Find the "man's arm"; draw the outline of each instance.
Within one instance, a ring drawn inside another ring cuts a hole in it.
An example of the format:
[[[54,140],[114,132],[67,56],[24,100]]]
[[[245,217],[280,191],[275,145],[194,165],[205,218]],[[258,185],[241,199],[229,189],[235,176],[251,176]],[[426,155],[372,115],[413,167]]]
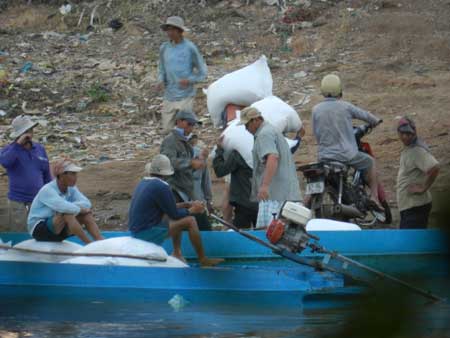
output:
[[[73,203],[66,201],[65,199],[58,195],[58,193],[52,189],[45,189],[40,191],[38,195],[41,202],[51,209],[59,213],[68,214],[78,215],[81,211],[81,207]]]
[[[414,194],[420,194],[424,193],[431,187],[438,175],[440,170],[439,165],[436,165],[427,171],[426,174],[427,177],[425,182],[422,184],[412,184],[408,186],[408,192]]]
[[[45,168],[44,169],[43,174],[43,178],[44,184],[49,183],[52,179],[52,177],[50,169],[50,165],[49,163],[47,154],[44,147],[42,147],[43,152],[44,156],[47,160],[47,164]]]
[[[21,146],[14,142],[4,147],[0,152],[0,163],[4,168],[8,168],[14,165],[14,164],[18,157],[17,154],[18,148]]]
[[[349,103],[348,104],[349,110],[351,114],[352,118],[361,120],[366,122],[373,126],[377,125],[380,121],[380,119],[369,112]]]
[[[77,187],[73,187],[72,189],[73,193],[72,198],[74,199],[73,203],[83,209],[88,209],[92,208],[92,205],[88,198],[83,194],[81,193]]]
[[[205,168],[202,175],[201,186],[202,184],[202,190],[206,200],[209,203],[212,199],[212,184],[209,171],[208,168]]]
[[[439,173],[439,163],[430,152],[421,147],[416,146],[413,150],[413,154],[414,165],[420,170],[425,173],[427,177],[424,183],[418,184],[412,184],[408,186],[408,192],[415,194],[415,193],[420,194],[426,192],[431,186],[434,182]]]
[[[269,189],[272,179],[276,172],[278,167],[278,155],[274,154],[268,154],[266,160],[266,164],[261,185],[259,188],[257,196],[258,200],[267,200],[269,197]]]
[[[189,82],[191,83],[195,83],[203,81],[206,78],[207,74],[207,67],[205,62],[197,47],[194,45],[192,45],[192,59],[193,65],[196,69],[196,72],[192,72],[192,73],[188,78]]]
[[[158,83],[161,84],[165,84],[166,82],[166,72],[164,62],[164,56],[165,46],[163,43],[160,48],[159,55],[158,74]]]
[[[174,197],[172,192],[168,186],[161,190],[161,192],[157,201],[159,207],[162,211],[165,214],[171,219],[176,220],[184,217],[189,215],[187,208],[181,208],[177,205]]]

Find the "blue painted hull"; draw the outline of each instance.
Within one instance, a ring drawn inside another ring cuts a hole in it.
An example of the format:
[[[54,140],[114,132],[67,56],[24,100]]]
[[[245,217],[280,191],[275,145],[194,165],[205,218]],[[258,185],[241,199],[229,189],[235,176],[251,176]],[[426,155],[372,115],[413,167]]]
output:
[[[112,299],[119,300],[147,300],[151,302],[166,302],[177,293],[191,302],[201,303],[216,302],[229,302],[242,304],[258,302],[259,303],[300,305],[305,296],[343,288],[344,282],[341,276],[326,272],[317,272],[307,267],[286,268],[288,267],[267,268],[239,266],[212,268],[161,268],[110,266],[101,266],[70,264],[17,262],[0,262],[0,298],[7,298],[62,297],[75,299],[80,297],[95,300]]]
[[[370,266],[388,273],[400,275],[410,275],[423,274],[436,276],[449,275],[447,262],[449,246],[443,233],[437,230],[365,230],[363,231],[322,231],[313,233],[321,238],[320,243],[326,248],[340,253]],[[242,264],[262,266],[280,266],[282,260],[284,265],[293,267],[296,263],[289,263],[266,248],[234,232],[203,232],[202,236],[206,254],[211,257],[218,257],[225,258],[228,264]],[[0,237],[4,241],[11,240],[14,244],[18,242],[29,238],[29,234],[17,233],[2,233]],[[183,236],[182,250],[186,258],[194,260],[196,256],[187,236]],[[125,232],[104,232],[105,237],[113,237],[130,235]],[[300,256],[311,258],[320,258],[320,255],[305,250]],[[250,231],[251,234],[265,240],[265,231]],[[163,245],[168,252],[172,251],[172,244],[170,240],[166,240]]]
[[[317,272],[308,267],[298,265],[280,258],[269,250],[233,232],[204,232],[202,236],[207,256],[226,258],[226,263],[223,267],[206,269],[195,268],[179,269],[57,264],[50,263],[0,262],[0,297],[91,297],[95,300],[105,298],[144,299],[167,302],[174,294],[179,294],[192,302],[219,302],[223,301],[240,303],[299,304],[305,305],[306,300],[315,299],[314,295],[327,294],[328,299],[354,293],[354,289],[344,288],[344,280],[341,276],[326,272]],[[388,273],[403,274],[413,274],[419,271],[423,275],[438,274],[448,276],[447,247],[444,237],[439,231],[423,230],[368,230],[353,232],[317,232],[322,245]],[[10,234],[0,234],[3,241],[11,240],[15,243],[30,238],[25,234]],[[182,247],[185,256],[190,259],[196,258],[188,239],[184,236]],[[106,238],[128,235],[120,232],[106,232]],[[320,259],[319,255],[306,251],[301,256]],[[266,233],[259,231],[251,233],[263,239]],[[171,252],[171,242],[167,241],[163,244],[167,251]]]

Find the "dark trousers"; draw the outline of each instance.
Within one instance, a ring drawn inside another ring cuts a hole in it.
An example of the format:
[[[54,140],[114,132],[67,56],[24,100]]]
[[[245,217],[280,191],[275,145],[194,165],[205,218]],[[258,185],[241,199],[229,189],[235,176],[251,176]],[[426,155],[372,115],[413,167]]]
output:
[[[234,204],[234,218],[233,223],[236,227],[241,228],[249,228],[256,225],[258,210],[256,209],[248,208],[238,204]]]
[[[430,203],[425,205],[404,210],[400,212],[400,229],[423,229],[427,227],[429,215],[432,208],[432,203]]]

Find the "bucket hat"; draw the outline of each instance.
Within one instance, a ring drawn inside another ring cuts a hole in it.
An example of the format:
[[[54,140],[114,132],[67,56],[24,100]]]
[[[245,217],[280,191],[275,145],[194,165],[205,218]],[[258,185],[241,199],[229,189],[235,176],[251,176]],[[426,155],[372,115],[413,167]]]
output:
[[[35,127],[39,123],[35,122],[31,121],[31,120],[28,116],[24,115],[20,115],[15,118],[12,122],[11,126],[13,130],[10,134],[11,139],[15,139],[17,138],[29,130]]]
[[[167,18],[165,23],[160,26],[163,31],[167,30],[169,26],[172,26],[180,29],[184,31],[189,31],[189,29],[184,25],[184,21],[181,17],[177,16],[172,16]]]
[[[146,164],[145,167],[145,174],[148,175],[153,174],[163,176],[169,176],[173,175],[174,171],[174,170],[171,163],[169,158],[163,154],[159,154],[154,157],[153,157],[152,161]]]
[[[251,120],[262,116],[261,112],[256,108],[250,106],[243,109],[240,113],[240,120],[238,123],[238,125],[246,125]]]

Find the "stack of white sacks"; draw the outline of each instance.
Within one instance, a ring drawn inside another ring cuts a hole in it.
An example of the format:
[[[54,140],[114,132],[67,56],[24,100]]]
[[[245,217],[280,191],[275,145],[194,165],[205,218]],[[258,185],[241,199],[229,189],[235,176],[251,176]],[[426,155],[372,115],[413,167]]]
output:
[[[281,133],[292,132],[296,132],[302,128],[302,122],[297,112],[291,106],[272,94],[272,77],[267,62],[266,57],[262,56],[257,61],[250,65],[224,76],[211,84],[206,92],[208,110],[215,127],[219,127],[222,122],[222,113],[227,104],[232,104],[244,106],[252,106],[257,108],[261,112],[264,119],[276,127]],[[239,111],[236,119],[230,122],[223,133],[224,138],[223,145],[226,152],[234,150],[238,151],[252,169],[253,167],[252,155],[253,141],[253,136],[247,131],[243,125],[238,125],[239,119]],[[297,142],[287,139],[290,146],[294,146]]]
[[[173,257],[168,255],[164,248],[152,243],[130,237],[116,237],[113,238],[97,241],[84,246],[66,240],[62,242],[38,242],[33,239],[24,241],[15,245],[14,248],[20,248],[52,253],[50,254],[43,254],[12,250],[4,250],[0,251],[0,261],[20,261],[77,264],[100,265],[132,266],[151,267],[183,268],[188,267],[185,263]],[[73,257],[66,255],[57,255],[62,252],[64,253],[87,254],[104,254],[105,256],[97,257],[81,256]],[[123,255],[139,257],[140,258],[128,258],[108,256],[108,254],[113,255]]]

